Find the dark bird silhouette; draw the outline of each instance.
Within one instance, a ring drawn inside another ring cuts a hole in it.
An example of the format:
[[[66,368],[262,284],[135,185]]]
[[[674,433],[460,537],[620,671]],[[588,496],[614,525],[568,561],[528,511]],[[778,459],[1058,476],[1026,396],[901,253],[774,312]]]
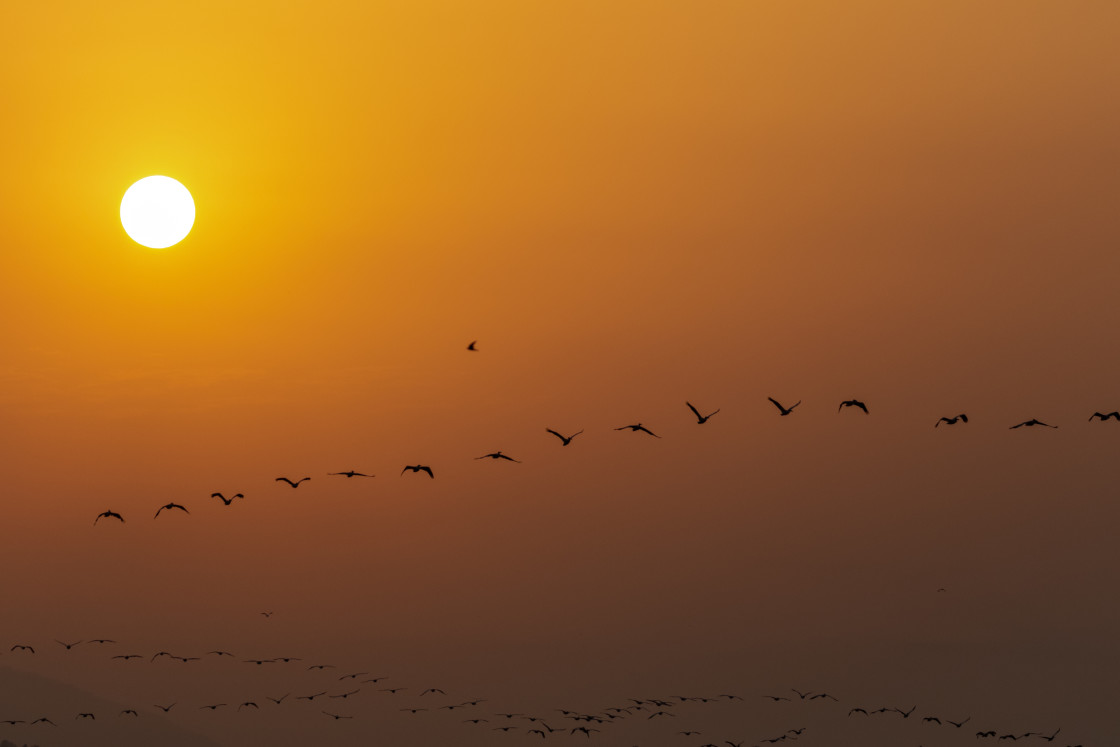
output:
[[[700,414],[696,407],[689,402],[686,401],[686,406],[690,409],[697,419],[698,424],[704,424],[713,416],[721,410],[718,409],[705,416]]]
[[[421,696],[431,693],[432,694],[447,694],[442,689],[434,688],[429,688],[420,693]]]
[[[228,706],[224,703],[218,703],[220,704],[205,705],[198,708],[201,710],[210,710],[214,711],[218,708]]]
[[[130,715],[138,717],[137,711],[133,709],[123,709],[119,714],[119,716]]]
[[[274,613],[273,611],[261,611],[263,612],[258,613],[266,618],[266,619],[271,617]]]
[[[1113,418],[1120,422],[1120,412],[1115,411],[1105,414],[1099,412],[1095,412],[1087,419],[1091,422],[1095,418],[1097,418],[1103,422]]]
[[[116,641],[109,639],[102,639],[90,639],[87,643],[104,644],[116,643]]]
[[[411,471],[414,473],[418,473],[422,471],[427,473],[429,477],[434,479],[434,475],[430,466],[417,464],[419,465],[407,465],[403,468],[401,473],[402,475],[407,471]]]
[[[1027,427],[1031,427],[1040,425],[1049,428],[1058,428],[1058,426],[1052,426],[1036,419],[1032,419],[1009,427],[1009,429],[1015,429],[1026,426]]]
[[[364,477],[375,477],[375,475],[369,475],[351,470],[351,471],[342,472],[334,473],[326,473],[329,475],[338,475],[345,476],[348,478],[359,476]]]
[[[782,417],[786,416],[792,413],[795,408],[801,404],[800,400],[793,405],[787,408],[783,406],[780,402],[769,396],[768,400],[778,408]]]
[[[419,712],[423,712],[429,710],[426,708],[401,708],[400,711],[403,712],[408,712],[414,715]]]
[[[288,697],[290,693],[285,695],[278,698],[274,698],[270,696],[266,696],[267,699],[273,702],[277,705],[279,705]]]
[[[489,458],[494,460],[503,459],[513,462],[520,463],[520,461],[506,455],[499,451],[474,458],[478,460]]]
[[[550,428],[546,428],[546,432],[547,432],[555,436],[561,440],[563,446],[569,445],[574,438],[584,432],[582,429],[568,437],[563,436],[562,434]]]
[[[250,659],[248,660],[242,660],[246,663],[251,663],[259,666],[265,663],[273,663],[276,661],[273,659],[264,660],[258,659]]]
[[[408,688],[401,687],[396,688],[385,688],[380,691],[387,692],[391,694],[394,694]]]
[[[657,438],[662,438],[646,428],[640,423],[637,424],[624,426],[615,428],[616,431],[620,431],[628,429],[634,432],[642,431]]]
[[[56,639],[54,640],[67,650],[71,650],[74,646],[78,645],[83,641],[76,641],[72,643],[67,643]]]
[[[117,655],[110,657],[113,659],[119,659],[126,660],[137,658],[145,658],[141,655],[132,654],[130,655]]]
[[[818,693],[811,696],[810,700],[825,698],[831,699],[836,702],[838,702],[838,699],[831,695],[827,693],[821,692],[823,693]]]
[[[892,709],[898,713],[904,718],[909,718],[916,708],[916,705],[908,711],[904,711],[896,707]]]
[[[164,510],[176,510],[176,509],[188,514],[190,513],[185,507],[179,504],[171,502],[159,508],[153,518],[158,518],[159,514]]]
[[[332,695],[327,696],[333,698],[338,698],[345,699],[359,692],[361,688],[343,693]]]
[[[101,518],[114,518],[118,520],[123,523],[125,521],[120,514],[110,510],[107,510],[97,515],[95,519],[95,525],[99,520]]]
[[[165,706],[157,704],[153,706],[160,709],[165,713],[169,712],[177,703],[172,703],[172,704]]]
[[[587,727],[583,726],[579,726],[572,729],[570,733],[571,734],[578,732],[584,733],[586,737],[590,737],[592,732],[599,732],[602,730]]]
[[[1040,739],[1044,740],[1048,742],[1053,742],[1058,733],[1062,730],[1059,728],[1052,734],[1048,736],[1040,734],[1038,735]]]
[[[312,478],[309,477],[305,477],[298,480],[294,481],[286,477],[277,477],[274,481],[280,482],[284,482],[288,484],[293,488],[298,488],[300,483],[304,481],[308,481]]]
[[[296,700],[303,699],[307,700],[312,701],[316,698],[327,694],[325,690],[322,692],[311,695],[305,696],[297,696]]]
[[[350,719],[355,718],[351,715],[340,715],[324,711],[321,712],[331,717],[335,720],[346,719]]]
[[[806,699],[813,694],[810,690],[804,693],[796,689],[792,688],[790,689],[797,694],[802,701]]]
[[[466,349],[469,351],[473,351],[477,352],[476,343],[477,345],[477,340],[470,342]]]
[[[23,724],[27,722],[23,720],[8,720],[0,720],[0,724],[12,725]]]
[[[36,719],[31,722],[31,725],[42,723],[48,724],[52,726],[58,726],[52,721],[46,717],[41,717]]]
[[[849,717],[857,713],[861,713],[865,715],[869,715],[865,709],[857,707],[850,710],[848,714]]]
[[[363,676],[369,674],[368,672],[358,672],[344,675],[339,677],[338,680],[340,681],[348,679],[355,679],[360,676]]]
[[[538,729],[534,729],[527,732],[529,734],[537,734],[542,738],[546,738],[546,733],[542,730]]]
[[[768,698],[775,702],[784,701],[791,701],[788,697],[783,696],[765,695],[762,697]]]
[[[322,670],[328,668],[335,668],[334,665],[324,664],[319,664],[317,665],[312,665],[307,668],[309,670]]]
[[[302,659],[298,657],[276,657],[275,661],[286,663],[289,663],[293,661],[301,661]]]
[[[933,716],[923,717],[922,720],[924,722],[937,723],[935,724],[941,725],[942,723],[939,717]]]
[[[242,703],[238,706],[238,710],[247,707],[252,707],[259,710],[259,706],[255,702],[247,701]]]
[[[233,501],[240,498],[243,499],[244,497],[243,493],[238,493],[227,499],[223,494],[219,492],[211,493],[211,497],[219,498],[225,506],[231,505]]]
[[[33,654],[35,653],[35,649],[32,646],[16,644],[18,645],[14,645],[10,648],[10,652],[12,651],[21,650],[28,651]]]
[[[231,657],[235,656],[232,653],[220,650],[207,651],[207,655],[212,655],[210,654],[221,656],[227,656]]]
[[[935,428],[939,426],[943,422],[948,425],[956,424],[959,421],[968,424],[968,419],[967,415],[963,413],[951,418],[947,417],[941,417],[935,424]]]
[[[74,719],[84,719],[95,720],[96,716],[92,713],[79,713]]]
[[[845,407],[857,407],[865,412],[865,414],[869,414],[867,406],[863,402],[853,399],[841,402],[838,412]]]
[[[953,720],[946,719],[946,722],[957,728],[960,728],[972,718],[970,716],[965,719],[959,722],[951,721]]]
[[[700,735],[701,733],[697,731],[685,730],[687,731],[681,731],[677,733],[681,735],[688,736]]]

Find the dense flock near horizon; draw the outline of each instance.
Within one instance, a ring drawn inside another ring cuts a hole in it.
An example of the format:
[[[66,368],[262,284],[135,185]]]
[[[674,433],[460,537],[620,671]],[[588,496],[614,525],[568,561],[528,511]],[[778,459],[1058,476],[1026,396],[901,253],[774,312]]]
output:
[[[496,744],[519,739],[523,743],[557,739],[635,744],[626,734],[626,723],[649,722],[663,728],[656,744],[690,747],[759,747],[797,741],[832,744],[834,739],[814,740],[813,728],[803,723],[813,710],[842,718],[849,724],[887,719],[912,728],[915,745],[932,738],[959,740],[960,745],[980,741],[1053,743],[1062,747],[1084,747],[1079,742],[1057,741],[1063,728],[991,724],[973,713],[932,713],[912,703],[851,703],[829,692],[782,687],[766,693],[730,692],[696,693],[620,698],[618,702],[590,710],[575,710],[561,705],[532,714],[495,709],[489,699],[448,692],[436,686],[423,686],[350,663],[309,662],[298,656],[245,657],[221,647],[199,652],[133,651],[111,637],[78,640],[20,641],[1,648],[4,657],[30,664],[49,647],[67,656],[76,649],[97,648],[113,666],[187,666],[217,673],[227,666],[270,668],[275,691],[192,703],[185,698],[158,703],[135,703],[116,712],[86,710],[70,713],[47,707],[33,713],[8,713],[0,702],[0,737],[26,735],[49,740],[51,730],[64,726],[87,729],[107,721],[120,725],[155,714],[169,716],[233,712],[244,718],[282,708],[322,719],[325,727],[332,723],[381,718],[371,707],[387,705],[403,718],[438,718],[492,734]],[[738,734],[704,727],[705,709],[745,709],[751,704],[775,710],[774,714],[788,716],[788,727],[777,733],[754,733],[747,722]],[[152,519],[168,520],[192,514],[188,506],[170,501],[155,508]],[[397,477],[436,479],[438,471],[429,464],[404,464]],[[278,490],[297,489],[316,478],[300,473],[274,477]],[[212,492],[206,504],[227,508],[246,498],[243,493]],[[850,399],[840,402],[835,414],[858,409],[857,417],[871,416],[871,409],[862,400]],[[565,433],[546,426],[545,433],[557,440],[560,448],[571,446],[584,430]],[[967,413],[934,419],[932,427],[970,427]],[[474,456],[473,460],[522,464],[521,460],[500,450]],[[663,438],[654,430],[639,422],[613,428],[647,438]],[[376,478],[375,472],[350,469],[325,474],[332,479]],[[127,522],[121,513],[108,508],[93,517],[93,524]],[[690,402],[684,402],[696,425],[703,426],[721,410],[704,413]],[[1055,429],[1059,426],[1033,418],[1006,427]],[[768,396],[781,418],[794,415],[802,401],[787,406]],[[1120,421],[1120,411],[1092,413],[1088,421]],[[267,624],[275,612],[261,611],[262,624]],[[476,341],[467,348],[477,352]]]

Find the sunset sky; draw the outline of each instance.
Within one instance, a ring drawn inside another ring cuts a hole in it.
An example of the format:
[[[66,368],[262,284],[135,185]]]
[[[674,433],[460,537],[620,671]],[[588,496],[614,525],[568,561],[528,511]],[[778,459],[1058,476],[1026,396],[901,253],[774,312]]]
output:
[[[45,745],[536,744],[527,721],[509,734],[493,731],[503,711],[548,715],[565,744],[696,746],[761,740],[804,725],[803,744],[968,745],[977,730],[1061,732],[1053,744],[1105,745],[1115,738],[1120,510],[1115,483],[1120,423],[1087,420],[1120,408],[1120,252],[1120,4],[1106,0],[899,0],[231,2],[198,2],[7,3],[0,7],[0,446],[4,475],[0,720],[54,715],[59,731],[0,726],[0,738]],[[194,195],[195,229],[176,247],[152,251],[128,239],[117,211],[126,188],[152,173],[175,177]],[[743,702],[681,703],[667,725],[641,714],[585,739],[555,708],[592,712],[642,698],[737,693]],[[264,697],[338,690],[337,676],[305,669],[319,662],[388,678],[341,702],[265,704]],[[199,655],[216,648],[236,652],[236,661],[112,661],[116,653]],[[915,718],[850,719],[849,708],[918,705]],[[791,688],[834,694],[840,702],[768,703]],[[199,710],[203,704],[257,699],[261,713]],[[960,730],[916,721],[926,715],[973,719]],[[255,667],[240,660],[276,655],[304,661]],[[436,477],[399,473],[405,464],[430,464]],[[613,430],[639,421],[662,438]],[[783,418],[766,397],[803,405]],[[170,500],[192,513],[152,518]],[[116,639],[64,650],[55,640]],[[583,433],[566,447],[544,429]],[[1060,427],[1008,430],[1031,417]],[[685,401],[717,416],[698,426]],[[475,459],[498,449],[522,463]],[[372,479],[327,476],[346,469],[376,474]],[[435,709],[481,697],[471,711]],[[245,493],[229,508],[209,495]],[[295,491],[274,480],[312,476]],[[963,411],[969,423],[932,427]],[[92,520],[110,508],[126,523]],[[140,727],[115,711],[138,708]],[[870,414],[837,405],[856,397]],[[179,702],[165,717],[151,704]]]

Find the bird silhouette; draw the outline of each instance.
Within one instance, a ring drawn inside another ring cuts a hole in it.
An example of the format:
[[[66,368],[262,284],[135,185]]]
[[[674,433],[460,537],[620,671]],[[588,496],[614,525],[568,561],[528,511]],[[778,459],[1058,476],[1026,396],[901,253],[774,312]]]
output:
[[[477,340],[470,342],[466,349],[469,351],[476,351],[477,353],[477,346],[476,348]]]
[[[125,521],[122,516],[118,513],[110,510],[107,510],[97,515],[95,519],[95,525],[99,520],[101,518],[114,518],[118,520],[123,523]]]
[[[327,697],[334,698],[346,699],[349,697],[360,692],[360,689],[361,688],[338,694],[330,695]]]
[[[218,498],[222,501],[225,506],[231,505],[233,501],[240,498],[243,499],[244,497],[243,493],[238,493],[227,499],[223,494],[219,492],[211,493],[211,497]]]
[[[411,471],[414,473],[418,473],[422,471],[427,473],[429,477],[434,479],[434,475],[430,466],[417,464],[419,465],[407,465],[403,468],[401,473],[402,475],[407,471]]]
[[[131,715],[137,717],[139,716],[138,712],[133,709],[123,709],[119,714],[119,716],[127,715]]]
[[[686,401],[686,406],[690,409],[697,419],[698,424],[704,424],[713,416],[721,410],[718,409],[705,416],[700,414],[696,407],[689,402]]]
[[[762,696],[768,698],[775,702],[784,701],[790,701],[790,698],[783,696],[767,695]]]
[[[157,704],[153,706],[160,709],[165,713],[169,712],[177,703],[172,703],[172,704],[165,706]]]
[[[102,639],[90,639],[87,643],[101,644],[105,644],[116,643],[116,640],[106,639]]]
[[[935,428],[939,426],[943,422],[948,425],[956,424],[959,421],[968,424],[968,419],[967,415],[962,413],[954,417],[941,417],[935,424]]]
[[[494,460],[503,459],[513,462],[520,463],[520,460],[517,460],[504,454],[500,451],[489,453],[474,459],[479,460],[489,458]]]
[[[145,658],[141,655],[131,654],[129,655],[117,655],[110,657],[113,659],[119,659],[126,660],[137,658]]]
[[[778,408],[782,417],[786,416],[792,413],[795,408],[801,404],[800,400],[793,405],[787,408],[775,399],[768,396],[768,400]]]
[[[278,698],[274,698],[270,696],[266,696],[268,700],[272,701],[277,705],[279,705],[288,697],[290,693],[285,695]]]
[[[173,502],[171,502],[159,508],[153,518],[158,518],[159,514],[164,510],[179,510],[185,513],[189,514],[190,512],[183,506]]]
[[[247,701],[241,703],[238,707],[239,712],[243,708],[247,707],[251,707],[259,710],[258,704],[252,701]]]
[[[338,475],[345,476],[348,478],[357,477],[355,476],[366,477],[375,477],[375,475],[369,475],[351,470],[351,471],[332,473],[328,473],[328,475]]]
[[[35,654],[35,650],[32,646],[17,644],[10,647],[10,652],[13,652],[17,650],[21,650],[28,651],[32,654]]]
[[[1103,422],[1113,418],[1120,422],[1120,412],[1114,411],[1110,413],[1104,414],[1099,412],[1095,412],[1087,419],[1091,422],[1095,417]]]
[[[31,725],[42,723],[48,724],[52,726],[58,726],[52,721],[46,717],[41,717],[36,719],[31,722]]]
[[[1052,734],[1048,736],[1046,735],[1038,734],[1039,738],[1048,742],[1053,742],[1058,733],[1062,730],[1059,728]]]
[[[856,407],[863,410],[865,414],[869,414],[867,406],[863,402],[853,399],[841,402],[838,412],[845,407]]]
[[[272,611],[263,611],[259,613],[259,614],[263,616],[267,619],[272,617],[271,616],[275,613]]]
[[[562,434],[550,428],[546,428],[546,432],[547,432],[555,436],[561,440],[563,446],[569,445],[574,438],[584,432],[582,429],[568,437],[563,436]]]
[[[288,484],[293,488],[298,488],[300,483],[304,481],[308,481],[312,478],[309,477],[305,477],[298,480],[294,481],[286,477],[277,477],[274,481],[280,482],[284,482]]]
[[[1057,429],[1059,426],[1053,426],[1033,418],[1031,419],[1009,427],[1009,429],[1016,429],[1022,427],[1044,426],[1044,427]]]
[[[212,655],[210,654],[221,656],[227,656],[231,657],[235,656],[232,653],[221,650],[215,650],[207,652],[207,655]]]
[[[331,717],[335,720],[346,719],[350,719],[355,718],[351,715],[341,715],[323,711],[321,712]]]
[[[916,705],[908,711],[904,711],[896,707],[892,709],[898,713],[904,718],[909,718],[916,708]]]
[[[301,700],[301,699],[305,700],[312,701],[316,698],[321,696],[326,695],[326,691],[306,696],[297,696],[296,700]]]
[[[95,720],[96,718],[93,713],[79,713],[74,719],[84,719]]]
[[[424,691],[420,693],[421,696],[429,694],[447,694],[442,689],[436,688],[429,688],[424,690]]]
[[[221,707],[225,707],[228,705],[224,703],[215,704],[200,706],[199,710],[209,710],[214,711]]]
[[[71,650],[75,646],[81,643],[83,641],[79,640],[72,643],[67,643],[56,639],[54,640],[67,650]]]
[[[946,722],[957,728],[960,728],[972,718],[970,716],[965,719],[959,722],[951,721],[953,720],[946,719]]]
[[[615,428],[616,431],[620,431],[628,429],[634,432],[642,431],[657,438],[662,438],[646,428],[640,423],[637,424],[624,426]]]

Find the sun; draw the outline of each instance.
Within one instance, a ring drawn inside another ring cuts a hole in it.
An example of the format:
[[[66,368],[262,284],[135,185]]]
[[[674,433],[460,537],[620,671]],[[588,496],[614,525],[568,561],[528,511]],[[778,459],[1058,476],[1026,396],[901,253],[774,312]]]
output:
[[[163,249],[177,244],[189,234],[195,219],[195,205],[190,192],[179,182],[171,177],[156,175],[138,180],[129,187],[123,196],[120,207],[121,222],[125,231],[134,241],[148,248]]]

